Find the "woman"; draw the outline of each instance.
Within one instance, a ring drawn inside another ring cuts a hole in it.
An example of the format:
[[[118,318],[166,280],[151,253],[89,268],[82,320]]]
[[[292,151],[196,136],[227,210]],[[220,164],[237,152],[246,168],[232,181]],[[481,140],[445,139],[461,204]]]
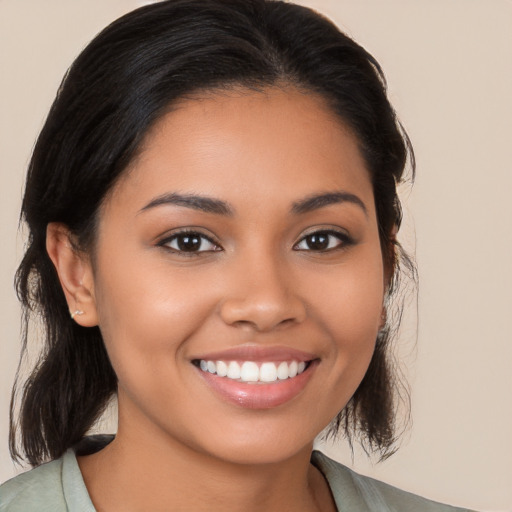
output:
[[[110,25],[83,51],[66,76],[35,148],[28,175],[22,214],[30,229],[28,249],[18,271],[18,290],[26,308],[42,315],[46,328],[46,351],[23,389],[19,435],[13,418],[11,449],[14,459],[24,457],[37,468],[2,485],[1,510],[198,510],[446,510],[451,509],[355,474],[311,449],[314,438],[328,425],[385,457],[394,447],[395,384],[386,353],[391,326],[387,322],[387,307],[398,271],[400,210],[396,189],[412,150],[386,97],[380,67],[368,53],[316,13],[290,4],[252,0],[176,0],[143,7]],[[118,398],[119,424],[115,439],[85,436],[114,394]]]

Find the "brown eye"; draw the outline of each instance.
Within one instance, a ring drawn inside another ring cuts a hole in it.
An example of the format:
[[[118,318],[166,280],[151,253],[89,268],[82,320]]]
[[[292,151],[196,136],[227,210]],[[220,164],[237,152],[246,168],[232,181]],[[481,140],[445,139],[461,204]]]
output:
[[[350,238],[345,234],[334,231],[318,231],[308,235],[301,239],[299,243],[295,247],[296,250],[321,252],[339,248],[350,243]]]
[[[180,235],[176,237],[176,241],[178,249],[182,251],[197,251],[201,248],[202,240],[200,236],[196,235],[190,235]]]
[[[318,234],[314,234],[306,237],[305,241],[307,245],[310,250],[325,250],[329,248],[330,235],[322,233]]]
[[[216,251],[220,249],[214,242],[204,235],[198,232],[181,232],[183,233],[178,233],[162,241],[159,245],[169,248],[176,252],[189,253],[196,253]]]

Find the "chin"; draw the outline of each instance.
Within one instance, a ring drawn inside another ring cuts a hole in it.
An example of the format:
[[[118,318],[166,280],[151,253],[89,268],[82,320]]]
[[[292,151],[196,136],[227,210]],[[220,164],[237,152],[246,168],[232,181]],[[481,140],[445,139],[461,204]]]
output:
[[[309,454],[312,449],[314,440],[330,421],[308,425],[304,418],[289,418],[284,422],[268,416],[265,420],[259,419],[252,419],[229,426],[216,425],[216,428],[205,428],[210,431],[209,435],[201,434],[196,438],[202,440],[196,446],[196,450],[219,460],[239,465],[253,465],[276,464],[300,455]]]

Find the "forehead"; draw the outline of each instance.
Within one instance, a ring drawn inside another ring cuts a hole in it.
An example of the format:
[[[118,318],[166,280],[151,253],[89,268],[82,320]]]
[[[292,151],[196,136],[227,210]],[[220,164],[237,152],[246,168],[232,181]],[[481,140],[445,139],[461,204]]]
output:
[[[357,139],[351,131],[320,96],[292,88],[272,88],[261,91],[239,89],[196,95],[180,101],[156,123],[146,136],[138,155],[116,187],[113,196],[123,195],[133,207],[143,207],[144,201],[159,194],[178,191],[200,193],[223,198],[227,196],[236,202],[238,197],[245,203],[250,199],[258,205],[267,201],[289,203],[300,197],[327,190],[344,190],[364,196],[365,202],[374,203],[370,178],[360,151]]]

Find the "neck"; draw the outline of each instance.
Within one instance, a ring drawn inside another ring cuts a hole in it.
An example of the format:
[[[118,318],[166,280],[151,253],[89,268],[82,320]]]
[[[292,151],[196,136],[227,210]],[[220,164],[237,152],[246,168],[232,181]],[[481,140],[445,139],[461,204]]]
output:
[[[97,454],[79,458],[79,464],[92,500],[98,511],[113,512],[120,509],[126,512],[149,510],[192,510],[257,512],[272,510],[292,510],[296,511],[333,510],[329,491],[321,473],[309,463],[312,446],[308,446],[287,459],[276,462],[253,464],[232,463],[192,449],[167,438],[164,434],[153,432],[149,435],[127,431],[120,428],[115,440]]]

